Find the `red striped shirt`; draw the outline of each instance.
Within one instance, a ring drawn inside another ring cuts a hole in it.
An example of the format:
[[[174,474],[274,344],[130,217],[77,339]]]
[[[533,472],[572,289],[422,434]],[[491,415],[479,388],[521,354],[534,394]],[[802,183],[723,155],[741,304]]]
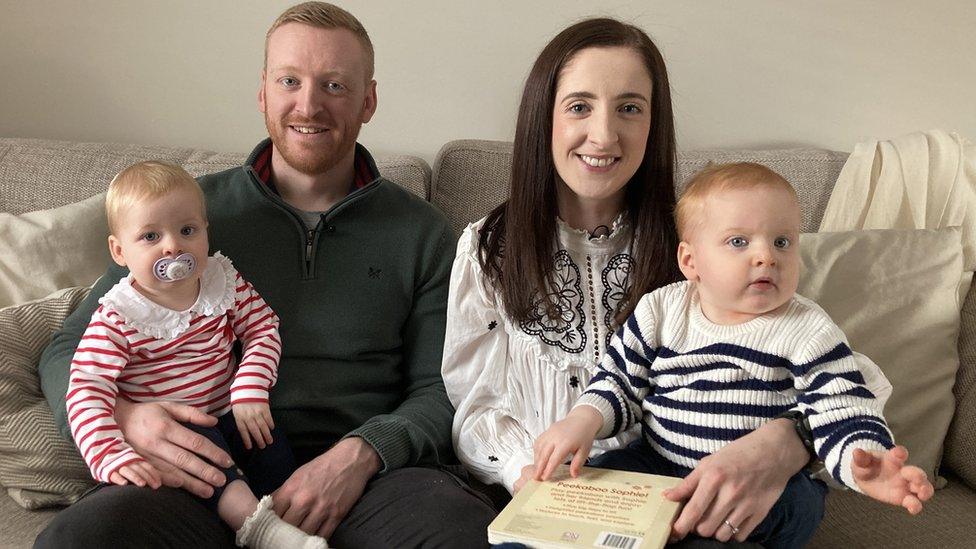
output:
[[[222,313],[210,317],[194,312],[187,330],[170,339],[160,339],[141,333],[126,323],[126,319],[104,304],[96,310],[71,363],[69,386],[66,401],[72,434],[95,479],[105,482],[122,466],[142,458],[125,442],[114,417],[116,395],[138,402],[163,400],[191,405],[218,416],[227,412],[232,404],[246,402],[268,402],[268,394],[276,379],[281,350],[277,317],[256,291],[235,272],[234,305]],[[235,366],[232,347],[236,338],[244,344],[241,362]]]

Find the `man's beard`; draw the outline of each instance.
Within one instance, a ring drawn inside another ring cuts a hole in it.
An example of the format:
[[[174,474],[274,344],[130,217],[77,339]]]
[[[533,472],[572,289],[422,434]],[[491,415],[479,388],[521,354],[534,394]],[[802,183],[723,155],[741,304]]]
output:
[[[288,165],[299,172],[308,175],[319,175],[327,172],[334,167],[354,149],[358,132],[358,128],[354,135],[337,135],[336,130],[330,129],[333,139],[326,142],[319,149],[310,149],[291,142],[287,139],[285,134],[290,131],[289,126],[296,125],[300,126],[314,121],[302,120],[283,120],[280,125],[271,121],[265,111],[264,116],[267,130],[275,148]]]

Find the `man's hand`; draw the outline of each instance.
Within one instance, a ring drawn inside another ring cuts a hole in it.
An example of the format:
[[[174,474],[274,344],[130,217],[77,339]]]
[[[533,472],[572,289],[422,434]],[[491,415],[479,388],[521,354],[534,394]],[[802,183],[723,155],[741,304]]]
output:
[[[226,480],[222,472],[205,460],[227,467],[233,464],[231,457],[205,437],[184,427],[180,422],[186,422],[204,426],[214,426],[217,419],[193,407],[169,402],[135,403],[119,398],[116,406],[115,417],[127,443],[158,471],[163,485],[184,489],[201,498],[209,498],[213,493],[213,487],[223,485]]]
[[[796,435],[790,420],[779,419],[767,423],[758,429],[730,443],[717,452],[701,460],[696,468],[677,486],[664,492],[664,496],[673,501],[687,501],[672,527],[671,541],[682,539],[692,531],[705,538],[713,537],[722,542],[731,540],[744,541],[765,517],[782,493],[789,479],[809,461],[809,455]],[[724,521],[738,528],[738,533],[734,534]]]
[[[534,445],[534,464],[536,468],[535,480],[546,481],[557,466],[563,462],[568,454],[574,454],[570,466],[570,474],[574,477],[578,476],[580,468],[587,459],[595,437],[604,423],[600,412],[592,406],[585,405],[573,408],[565,418],[555,423],[537,438]]]
[[[338,525],[361,496],[367,483],[382,468],[382,461],[374,449],[360,437],[349,437],[342,440],[326,452],[301,467],[273,494],[274,511],[285,521],[300,528],[304,532],[326,538],[330,537]]]
[[[231,405],[237,427],[246,449],[251,451],[252,443],[262,450],[268,445],[272,444],[273,440],[270,432],[274,425],[268,403],[251,402]]]
[[[914,516],[922,511],[923,502],[931,498],[934,493],[934,489],[925,472],[918,467],[905,464],[908,458],[908,452],[905,447],[898,445],[886,452],[866,451],[855,448],[851,466],[854,479],[865,495],[882,502],[903,507]]]

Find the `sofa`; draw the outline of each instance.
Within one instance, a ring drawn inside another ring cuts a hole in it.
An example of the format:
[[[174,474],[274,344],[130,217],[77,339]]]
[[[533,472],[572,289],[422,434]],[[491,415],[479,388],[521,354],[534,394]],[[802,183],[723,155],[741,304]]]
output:
[[[976,514],[976,439],[973,428],[976,417],[976,299],[972,290],[963,297],[956,343],[959,365],[947,396],[951,417],[944,439],[935,441],[942,454],[940,473],[946,482],[920,516],[910,517],[899,509],[880,505],[849,491],[833,490],[828,499],[827,515],[810,547],[976,547],[976,530],[971,526]],[[76,204],[89,198],[90,217],[98,217],[97,198],[113,175],[125,166],[143,159],[167,160],[184,166],[194,176],[241,165],[246,155],[140,145],[87,143],[0,137],[0,227],[28,218],[40,210],[66,212]],[[41,507],[74,500],[84,488],[83,479],[65,489],[75,493],[46,498],[31,489],[31,479],[10,467],[27,452],[38,454],[28,459],[50,459],[52,438],[41,439],[37,433],[54,433],[50,412],[41,397],[36,372],[22,372],[12,381],[4,363],[14,359],[0,351],[0,464],[0,479],[10,496],[0,494],[0,547],[27,547],[58,509]],[[432,170],[423,159],[409,156],[378,156],[377,164],[383,175],[430,201],[447,215],[456,231],[480,217],[505,198],[511,161],[511,143],[462,140],[447,143],[437,154]],[[760,162],[782,174],[797,187],[803,211],[802,231],[815,233],[827,205],[831,189],[847,157],[846,153],[814,149],[686,151],[679,153],[678,182],[710,161],[722,162],[744,160]],[[50,284],[89,286],[102,270],[108,254],[90,254],[71,260],[70,278]],[[0,275],[18,259],[15,241],[2,244],[15,251],[1,256]],[[14,420],[28,426],[27,435],[39,437],[30,444],[11,434]],[[104,234],[72,234],[103,242]],[[79,298],[76,294],[61,313],[62,317]],[[42,275],[36,271],[23,276],[33,278]],[[23,395],[24,404],[10,404]],[[39,299],[43,295],[18,296]],[[33,347],[44,346],[41,339]]]

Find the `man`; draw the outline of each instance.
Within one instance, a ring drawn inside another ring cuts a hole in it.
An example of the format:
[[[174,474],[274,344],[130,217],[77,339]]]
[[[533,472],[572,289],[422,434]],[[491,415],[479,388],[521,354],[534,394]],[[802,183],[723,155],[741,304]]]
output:
[[[283,352],[278,381],[271,395],[272,416],[288,437],[301,466],[273,495],[275,511],[285,520],[340,547],[391,547],[485,545],[485,527],[494,514],[492,508],[456,477],[437,466],[453,461],[450,431],[453,412],[439,376],[448,283],[455,241],[446,219],[430,205],[380,177],[370,154],[355,142],[362,124],[369,122],[377,106],[372,45],[364,28],[350,13],[329,4],[310,2],[287,9],[268,31],[258,103],[271,138],[256,147],[245,166],[201,178],[210,220],[211,250],[225,253],[280,316]],[[189,493],[206,498],[224,477],[211,463],[230,465],[228,455],[178,422],[212,425],[216,420],[184,405],[119,402],[116,415],[128,442],[163,472],[165,487],[157,491],[129,486],[103,486],[59,514],[38,538],[37,547],[99,547],[111,545],[230,546],[233,535]],[[65,394],[68,365],[98,299],[125,271],[111,268],[46,349],[40,365],[43,389],[66,436]]]

